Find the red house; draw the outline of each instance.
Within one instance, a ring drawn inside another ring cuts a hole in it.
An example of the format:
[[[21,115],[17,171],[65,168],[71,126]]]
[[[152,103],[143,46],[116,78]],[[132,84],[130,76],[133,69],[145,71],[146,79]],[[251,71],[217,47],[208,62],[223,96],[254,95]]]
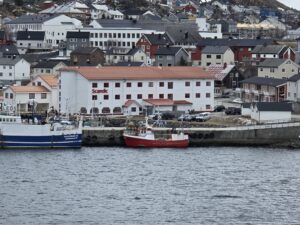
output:
[[[144,51],[151,59],[155,58],[155,55],[159,47],[164,47],[168,45],[171,45],[172,43],[171,41],[166,34],[157,34],[151,33],[153,34],[143,34],[141,38],[137,41],[136,46],[144,50]]]

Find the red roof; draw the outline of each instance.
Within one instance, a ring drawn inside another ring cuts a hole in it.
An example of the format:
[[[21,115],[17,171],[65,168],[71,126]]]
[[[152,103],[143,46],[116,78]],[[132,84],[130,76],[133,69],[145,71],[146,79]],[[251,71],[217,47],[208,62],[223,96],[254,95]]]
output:
[[[123,107],[127,108],[128,107],[133,104],[135,104],[140,107],[141,106],[137,101],[133,100],[127,100],[124,105]]]
[[[168,99],[144,99],[142,100],[152,105],[157,106],[165,106],[182,105],[192,105],[192,103],[185,100],[173,100],[175,101]]]
[[[89,80],[118,80],[122,79],[127,80],[156,79],[214,79],[214,76],[201,67],[178,66],[170,67],[114,67],[108,66],[106,67],[66,67],[60,70],[63,71],[67,71],[78,72],[84,77]]]

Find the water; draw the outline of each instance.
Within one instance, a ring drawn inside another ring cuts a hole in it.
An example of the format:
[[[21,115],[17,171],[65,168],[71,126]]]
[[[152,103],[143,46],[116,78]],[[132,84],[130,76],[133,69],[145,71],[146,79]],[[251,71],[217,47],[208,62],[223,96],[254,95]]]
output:
[[[84,148],[80,150],[46,150],[40,151],[28,150],[24,151],[6,150],[0,150],[0,224],[22,225],[27,224],[61,224],[65,225],[84,224],[126,224],[130,225],[175,224],[181,225],[192,224],[300,224],[300,151],[279,150],[252,148],[192,148],[183,150],[165,149],[142,150],[118,148]]]

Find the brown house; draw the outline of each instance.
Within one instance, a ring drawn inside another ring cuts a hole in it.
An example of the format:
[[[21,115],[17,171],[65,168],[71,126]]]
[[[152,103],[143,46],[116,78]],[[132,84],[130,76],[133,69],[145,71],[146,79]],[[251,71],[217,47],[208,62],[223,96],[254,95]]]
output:
[[[70,53],[70,65],[85,66],[93,66],[102,65],[105,63],[105,59],[104,52],[100,49],[96,47],[79,47]]]

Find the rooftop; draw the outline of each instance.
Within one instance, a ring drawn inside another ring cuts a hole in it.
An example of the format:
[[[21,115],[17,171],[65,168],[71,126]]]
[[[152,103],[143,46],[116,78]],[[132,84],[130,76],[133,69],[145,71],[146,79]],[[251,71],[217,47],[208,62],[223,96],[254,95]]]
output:
[[[257,102],[252,104],[256,105],[257,109],[260,111],[292,111],[292,105],[288,103],[280,102]]]
[[[274,87],[279,86],[287,82],[287,80],[281,79],[272,78],[260,77],[252,77],[248,79],[246,79],[240,82],[241,83],[255,84],[260,85],[272,86]]]
[[[136,80],[159,79],[214,79],[213,75],[210,74],[201,67],[179,67],[181,66],[175,67],[113,67],[107,66],[109,67],[65,67],[60,71],[69,71],[76,72],[80,74],[84,77],[89,80]]]
[[[207,46],[202,50],[202,54],[223,54],[229,49],[231,49],[227,46]]]
[[[68,31],[66,37],[67,38],[76,38],[85,39],[89,39],[90,33],[91,32],[82,32],[80,31],[76,32]]]
[[[266,59],[263,61],[259,63],[258,67],[264,67],[268,68],[272,67],[276,68],[278,67],[287,61],[289,59],[287,59],[271,58],[270,59]]]
[[[43,86],[10,86],[10,88],[11,88],[13,92],[18,93],[42,93],[49,92],[49,90]]]
[[[45,38],[45,32],[43,31],[18,31],[17,34],[17,40],[33,40],[40,41],[38,40],[43,41]]]

